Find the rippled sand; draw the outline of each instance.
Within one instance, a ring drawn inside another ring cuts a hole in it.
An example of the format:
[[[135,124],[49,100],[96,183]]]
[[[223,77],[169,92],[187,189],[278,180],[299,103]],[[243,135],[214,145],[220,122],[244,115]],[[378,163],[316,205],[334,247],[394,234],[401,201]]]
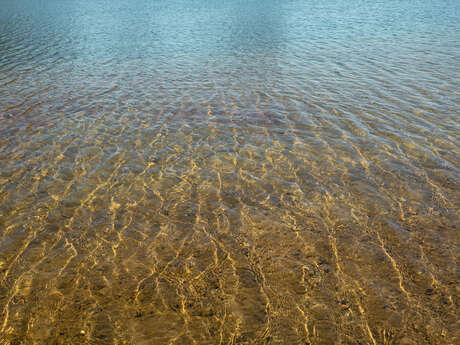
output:
[[[56,2],[27,10],[31,18],[18,12],[31,2],[7,5],[0,22],[0,343],[4,344],[381,344],[454,344],[459,342],[459,213],[460,199],[459,45],[452,39],[460,26],[447,15],[460,9],[453,3],[442,12],[423,1],[414,7],[380,4],[382,14],[376,15],[370,2],[358,13],[343,2],[321,6],[294,1],[283,5],[276,1],[234,2],[211,6],[204,1],[158,6],[159,15],[143,1],[126,10],[120,2],[78,2],[76,7]],[[396,12],[408,15],[385,27],[379,25]],[[127,25],[114,34],[109,19]],[[345,37],[362,29],[359,40],[345,41]],[[140,56],[131,48],[149,42]],[[417,14],[410,31],[400,28]],[[154,15],[152,34],[145,27]],[[367,25],[374,29],[367,37]]]

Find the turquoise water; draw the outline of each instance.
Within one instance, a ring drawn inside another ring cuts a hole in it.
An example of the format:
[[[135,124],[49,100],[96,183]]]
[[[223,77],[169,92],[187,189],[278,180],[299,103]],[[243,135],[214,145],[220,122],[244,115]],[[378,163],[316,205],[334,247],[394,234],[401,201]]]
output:
[[[0,0],[0,342],[6,344],[430,344],[454,344],[460,341],[458,329],[459,292],[460,126],[460,3],[456,1],[368,1],[184,0],[178,1]]]

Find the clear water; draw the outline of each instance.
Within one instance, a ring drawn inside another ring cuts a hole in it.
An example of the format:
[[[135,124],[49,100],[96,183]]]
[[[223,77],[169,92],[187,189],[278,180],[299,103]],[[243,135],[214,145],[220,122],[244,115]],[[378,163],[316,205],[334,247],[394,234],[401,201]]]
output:
[[[459,316],[460,96],[460,1],[424,0],[347,1],[216,0],[74,0],[0,0],[0,340],[2,344],[450,344],[459,343]]]

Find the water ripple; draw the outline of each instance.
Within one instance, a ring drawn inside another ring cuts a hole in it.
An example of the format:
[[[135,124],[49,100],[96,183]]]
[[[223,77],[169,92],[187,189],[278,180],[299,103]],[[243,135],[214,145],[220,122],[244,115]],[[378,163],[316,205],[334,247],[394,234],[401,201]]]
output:
[[[459,7],[455,1],[283,1],[111,1],[59,1],[5,0],[0,13],[0,342],[7,344],[352,344],[457,344],[458,276],[460,181],[459,102]]]

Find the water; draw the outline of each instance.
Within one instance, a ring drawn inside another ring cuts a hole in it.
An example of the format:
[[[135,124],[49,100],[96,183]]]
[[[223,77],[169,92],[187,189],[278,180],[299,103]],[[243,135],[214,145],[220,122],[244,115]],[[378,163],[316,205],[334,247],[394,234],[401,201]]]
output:
[[[192,0],[158,1],[82,0],[1,0],[0,13],[0,339],[3,344],[448,344],[459,343],[458,315],[459,306],[460,102],[460,1],[362,1]]]

